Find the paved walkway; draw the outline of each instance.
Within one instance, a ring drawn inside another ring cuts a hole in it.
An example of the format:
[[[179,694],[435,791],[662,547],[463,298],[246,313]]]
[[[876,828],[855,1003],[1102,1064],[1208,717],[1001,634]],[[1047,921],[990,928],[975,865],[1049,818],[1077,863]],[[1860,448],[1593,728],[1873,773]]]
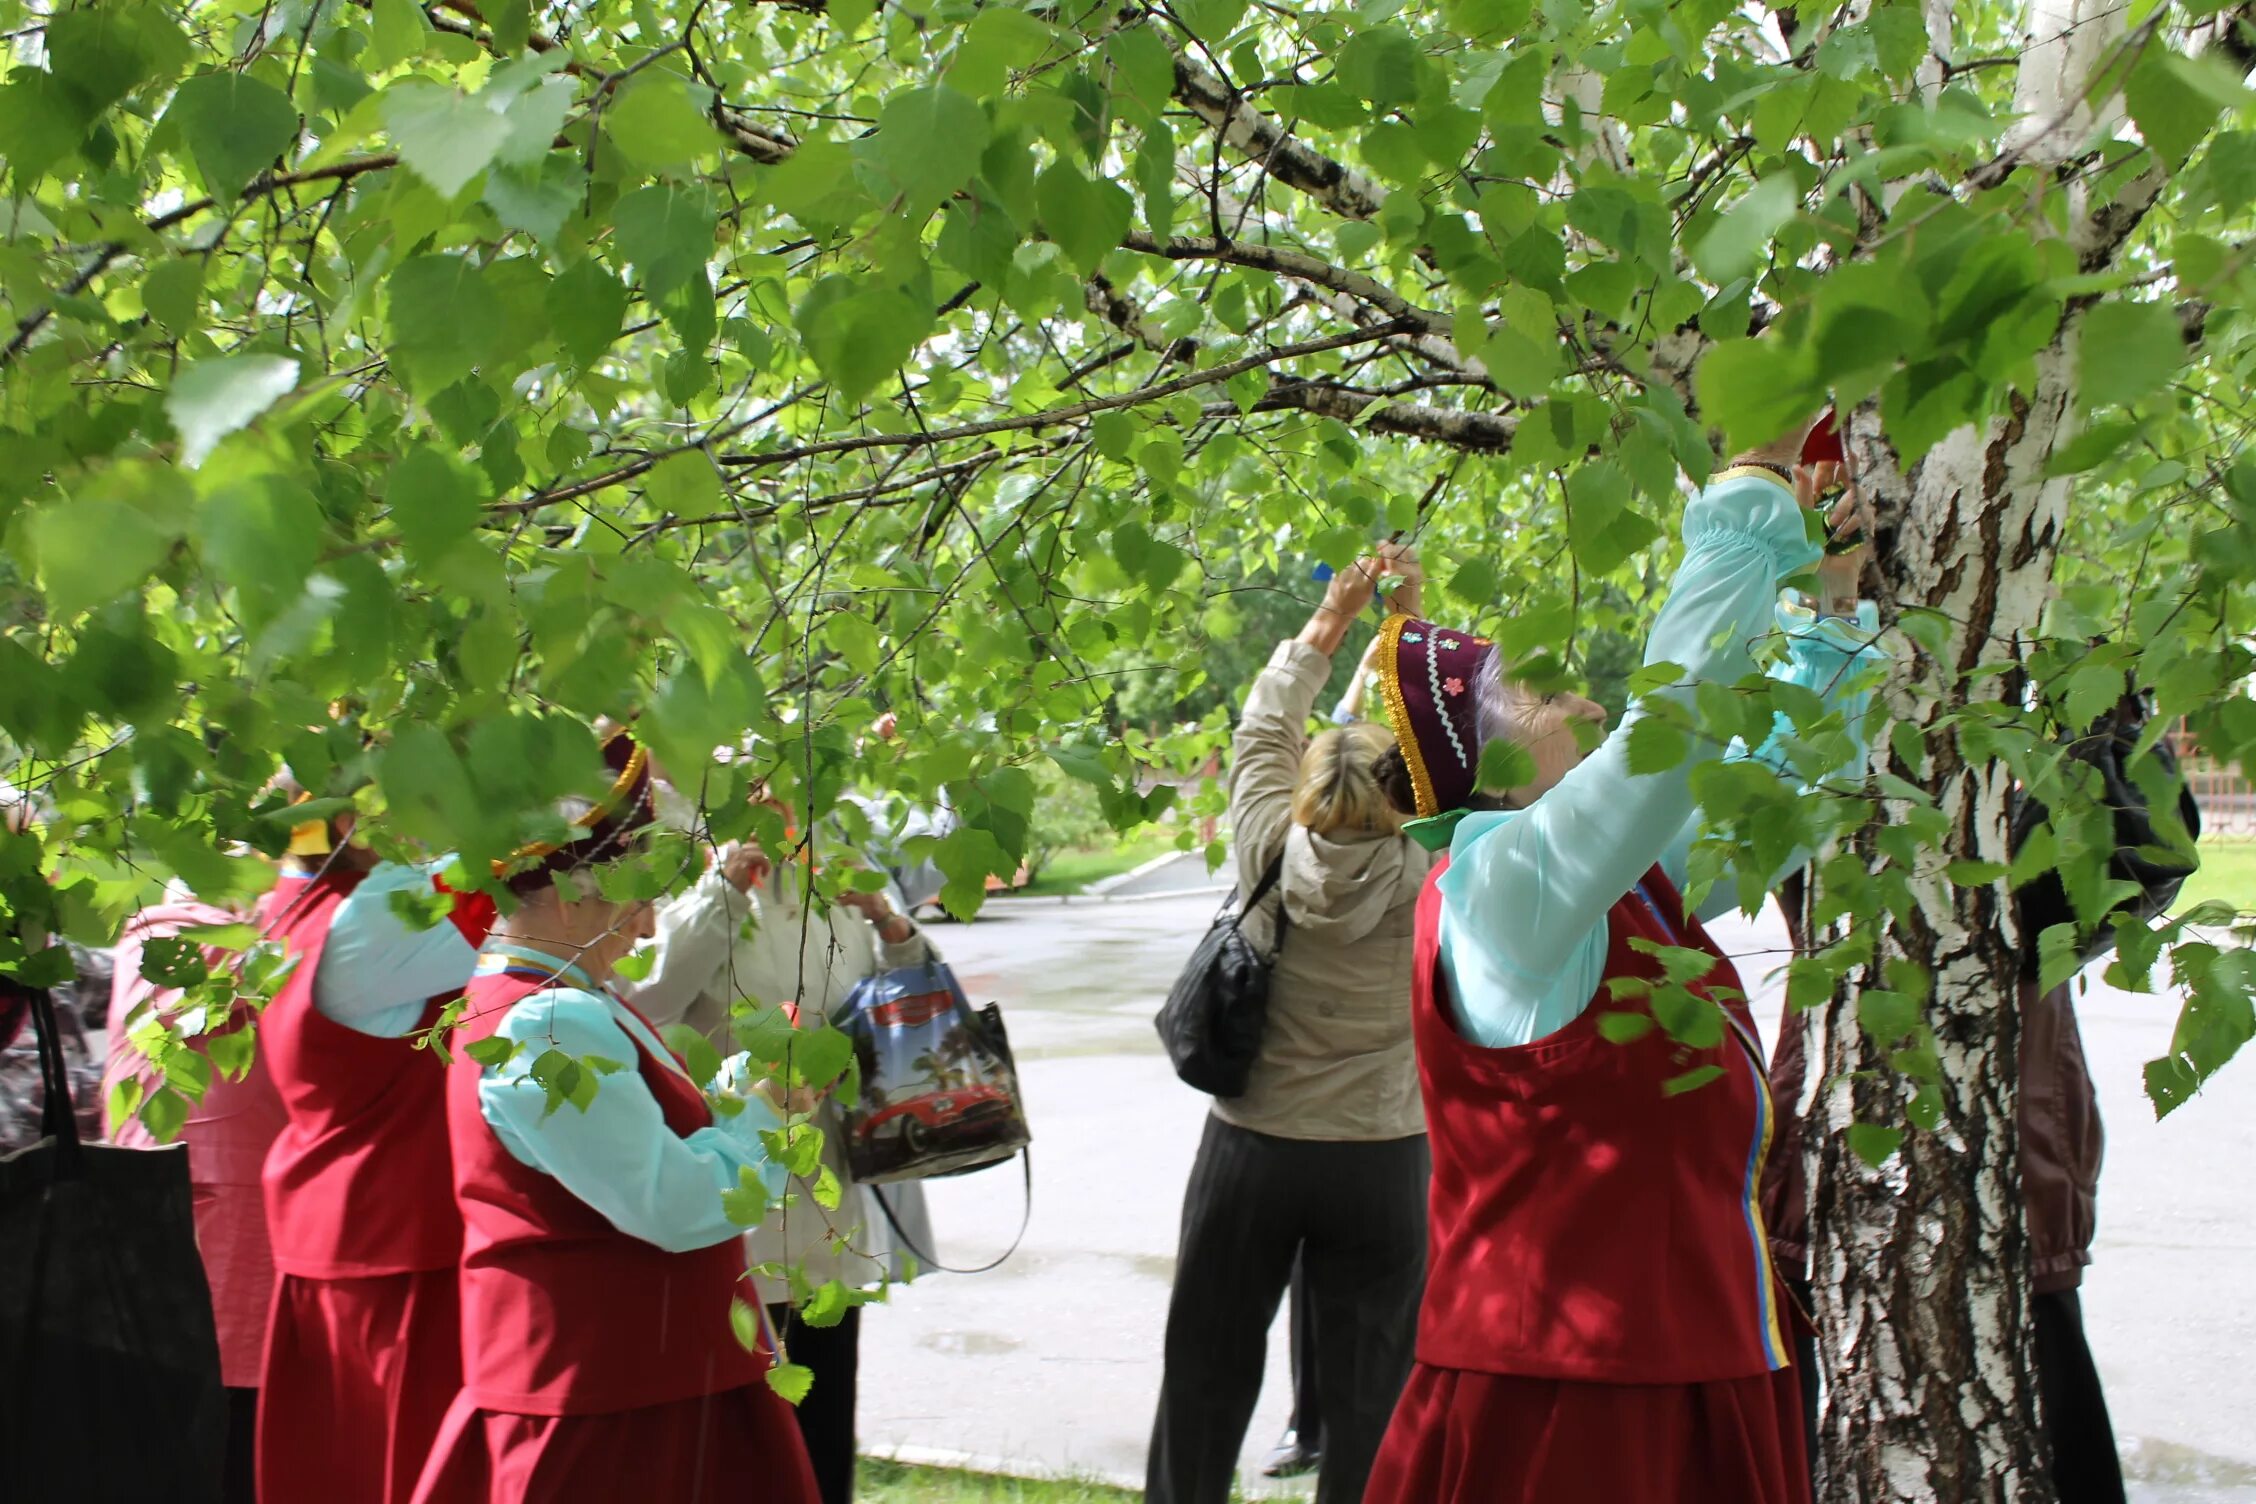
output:
[[[1204,1118],[1205,1100],[1175,1081],[1151,1031],[1150,1016],[1216,903],[1206,894],[1127,903],[999,901],[975,924],[934,929],[975,1001],[999,998],[1008,1010],[1036,1135],[1033,1217],[1020,1252],[992,1274],[922,1281],[865,1318],[861,1418],[864,1448],[1139,1484],[1152,1411],[1182,1190]],[[2209,1094],[2158,1125],[2139,1092],[2140,1064],[2166,1043],[2175,1004],[2096,989],[2083,1005],[2084,1028],[2110,1133],[2096,1265],[2084,1291],[2088,1323],[2140,1504],[2256,1504],[2256,1390],[2245,1377],[2256,1342],[2256,1079],[2256,1061],[2240,1064]],[[932,1185],[933,1213],[950,1263],[981,1264],[1003,1252],[1019,1223],[1022,1193],[1015,1169]],[[1280,1431],[1286,1416],[1284,1322],[1273,1331],[1269,1378],[1243,1453],[1249,1467]],[[1718,928],[1752,980],[1784,943],[1783,929],[1774,923]]]

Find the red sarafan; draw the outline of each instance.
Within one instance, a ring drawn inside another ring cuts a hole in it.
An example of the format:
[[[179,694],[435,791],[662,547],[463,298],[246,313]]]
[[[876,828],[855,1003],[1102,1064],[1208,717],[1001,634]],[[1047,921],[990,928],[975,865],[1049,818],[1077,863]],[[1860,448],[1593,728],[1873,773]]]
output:
[[[1801,456],[1802,463],[1843,462],[1844,448],[1837,424],[1837,414],[1830,409],[1806,437]]]

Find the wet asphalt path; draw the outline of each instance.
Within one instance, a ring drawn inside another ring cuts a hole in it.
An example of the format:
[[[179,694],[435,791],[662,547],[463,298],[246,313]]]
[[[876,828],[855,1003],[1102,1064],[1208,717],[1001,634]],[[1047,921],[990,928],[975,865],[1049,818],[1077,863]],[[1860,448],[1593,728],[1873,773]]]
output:
[[[995,1272],[923,1281],[865,1317],[860,1421],[864,1448],[1139,1483],[1154,1400],[1181,1194],[1204,1118],[1206,1100],[1173,1080],[1149,1019],[1217,901],[1205,894],[1131,902],[996,902],[976,924],[933,927],[975,1003],[1002,1000],[1020,1059],[1036,1140],[1033,1215],[1020,1251]],[[2087,1320],[2132,1480],[2133,1504],[2256,1504],[2256,1165],[2256,1060],[2242,1061],[2206,1096],[2157,1125],[2140,1092],[2140,1064],[2166,1044],[2174,1003],[2095,987],[2081,1011],[2109,1135],[2096,1261],[2084,1291]],[[1015,1167],[931,1186],[934,1217],[948,1263],[981,1264],[1003,1252],[1020,1221],[1021,1183]],[[1273,1330],[1269,1374],[1244,1453],[1250,1467],[1282,1428],[1286,1415],[1284,1322]],[[1718,928],[1752,984],[1785,941],[1774,920]]]

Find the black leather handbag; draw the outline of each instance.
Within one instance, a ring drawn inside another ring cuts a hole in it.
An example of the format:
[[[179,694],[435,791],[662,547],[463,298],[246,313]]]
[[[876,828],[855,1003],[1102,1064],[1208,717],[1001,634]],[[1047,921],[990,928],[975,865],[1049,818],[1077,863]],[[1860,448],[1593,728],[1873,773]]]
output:
[[[1264,957],[1241,929],[1243,918],[1267,899],[1280,881],[1284,857],[1281,851],[1242,905],[1235,892],[1225,903],[1174,984],[1154,1023],[1179,1079],[1220,1099],[1244,1093],[1266,1028],[1270,980],[1276,952]],[[1277,905],[1275,947],[1281,952],[1287,923],[1282,902]]]
[[[2141,892],[2113,911],[2147,921],[2167,911],[2188,876],[2199,867],[2198,858],[2179,858],[2156,828],[2147,797],[2127,769],[2146,721],[2145,709],[2135,697],[2129,696],[2067,746],[2068,755],[2097,769],[2102,781],[2102,798],[2114,817],[2114,846],[2108,877],[2137,885]],[[2057,869],[2037,874],[2016,892],[2017,920],[2024,942],[2025,969],[2035,973],[2037,937],[2053,925],[2077,923],[2077,917]],[[2177,789],[2177,814],[2189,838],[2198,839],[2201,828],[2199,804],[2181,776],[2175,754],[2165,738],[2148,754]],[[2023,796],[2014,811],[2009,845],[2017,854],[2030,834],[2050,817],[2042,802]],[[2080,954],[2087,963],[2113,944],[2112,915],[2085,937]]]

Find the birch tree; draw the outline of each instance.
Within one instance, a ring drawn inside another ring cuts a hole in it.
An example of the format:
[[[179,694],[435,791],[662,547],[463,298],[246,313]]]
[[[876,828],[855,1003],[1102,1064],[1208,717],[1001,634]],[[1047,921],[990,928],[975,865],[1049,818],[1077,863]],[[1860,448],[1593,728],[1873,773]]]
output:
[[[1245,630],[1249,581],[1300,583],[1386,536],[1415,538],[1437,580],[1428,609],[1490,632],[1538,686],[1587,683],[1594,645],[1643,635],[1686,497],[1727,453],[1837,403],[1877,526],[1871,577],[1892,653],[1866,765],[1818,702],[1751,681],[1638,733],[1640,767],[1784,721],[1806,799],[1740,766],[1705,770],[1704,880],[1816,845],[1813,947],[1789,975],[1822,1045],[1812,1089],[1829,1500],[2037,1498],[2014,1123],[2012,955],[2033,942],[2058,966],[2075,938],[2012,933],[2011,884],[2056,865],[2091,922],[2105,909],[2106,819],[2057,746],[2134,678],[2225,763],[2256,749],[2247,642],[2256,569],[2256,461],[2241,458],[2255,161],[2246,7],[1856,3],[1820,11],[1697,0],[1383,0],[1286,6],[1237,0],[793,0],[720,7],[701,0],[0,0],[13,69],[0,88],[0,774],[37,805],[31,829],[0,832],[0,973],[44,982],[170,876],[214,898],[255,892],[296,819],[268,788],[280,765],[387,849],[459,851],[466,875],[538,829],[547,803],[593,776],[589,721],[632,715],[699,800],[707,841],[822,839],[747,802],[754,781],[860,834],[853,786],[954,804],[964,823],[933,850],[959,914],[1023,859],[1040,764],[1087,784],[1120,829],[1174,813],[1149,774],[1201,768],[1228,728],[1123,715],[1124,685],[1196,687],[1208,646]],[[2253,973],[2223,909],[2125,932],[2113,977],[2186,999],[2147,1076],[2158,1111],[2181,1105],[2248,1039]],[[175,1125],[211,1068],[192,1014],[159,1039],[166,1084],[126,1109]],[[2054,830],[2012,861],[2004,822],[2016,782],[2048,799]]]

